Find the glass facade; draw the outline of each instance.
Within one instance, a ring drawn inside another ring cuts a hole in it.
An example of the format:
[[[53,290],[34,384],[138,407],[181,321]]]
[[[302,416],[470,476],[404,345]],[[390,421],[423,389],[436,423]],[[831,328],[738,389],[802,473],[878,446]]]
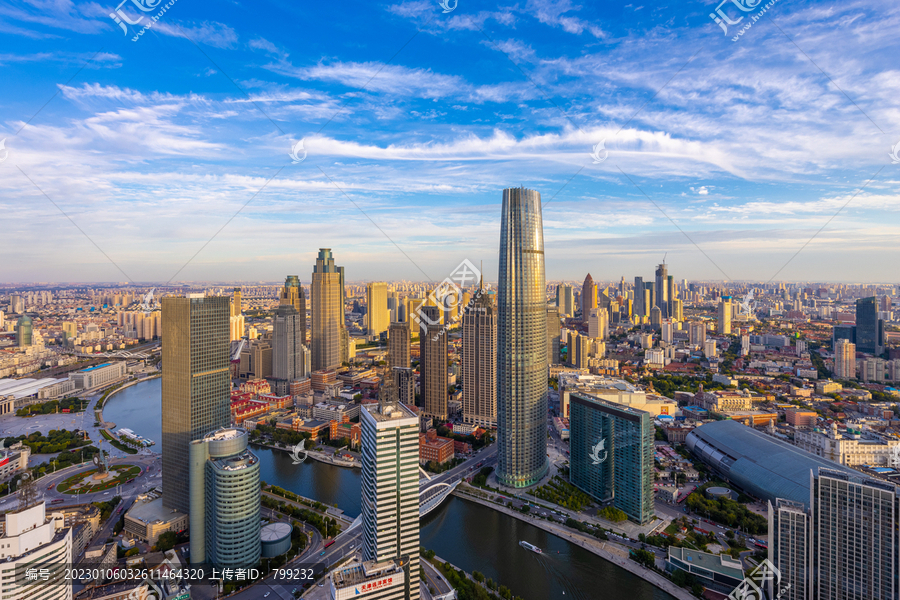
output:
[[[163,297],[162,302],[162,430],[161,434],[163,502],[164,506],[189,514],[188,468],[190,443],[213,431],[230,425],[230,326],[231,300],[228,296],[206,297],[198,295],[189,297]]]
[[[536,483],[548,472],[548,458],[546,453],[547,423],[547,367],[545,271],[540,193],[524,188],[504,189],[502,204],[498,299],[497,372],[498,480],[504,485],[512,487],[526,487]]]
[[[878,317],[878,302],[876,297],[860,299],[856,300],[856,350],[860,352],[878,355],[882,353],[881,329]]]
[[[654,517],[653,472],[653,448],[655,431],[650,413],[599,399],[587,394],[573,393],[570,397],[570,482],[601,502],[612,501],[614,506],[627,514],[629,518],[639,523],[645,523]]]
[[[336,266],[330,249],[320,249],[312,275],[311,292],[312,331],[311,336],[311,362],[313,371],[335,368],[341,366],[341,335],[344,323],[343,304],[343,269]]]

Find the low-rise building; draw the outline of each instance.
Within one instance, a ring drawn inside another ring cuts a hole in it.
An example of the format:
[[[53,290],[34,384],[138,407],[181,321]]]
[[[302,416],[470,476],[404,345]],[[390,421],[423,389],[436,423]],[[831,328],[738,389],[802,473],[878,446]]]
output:
[[[330,595],[330,600],[364,600],[368,599],[389,600],[401,600],[409,596],[405,595],[406,580],[403,567],[393,560],[380,562],[371,561],[363,562],[353,562],[346,566],[336,569],[329,575]]]
[[[815,411],[804,410],[799,408],[789,408],[784,410],[787,423],[799,429],[811,428],[815,426],[817,421],[818,415]]]
[[[82,390],[91,389],[110,383],[124,377],[127,373],[127,365],[125,361],[120,361],[93,366],[70,374],[70,378],[73,382],[76,389]]]
[[[188,515],[173,509],[164,508],[162,498],[141,495],[132,507],[125,513],[124,526],[124,535],[144,541],[151,545],[155,545],[160,535],[168,531],[180,532],[188,528]]]
[[[454,442],[452,439],[438,436],[436,430],[432,428],[419,436],[419,455],[420,463],[434,462],[438,464],[442,464],[450,460],[454,457]]]
[[[672,572],[680,570],[693,575],[699,579],[704,586],[727,593],[732,591],[744,580],[744,573],[741,561],[724,554],[718,555],[700,551],[669,546],[666,564],[666,570]]]
[[[870,465],[875,466],[897,466],[892,463],[894,458],[900,450],[900,439],[893,437],[885,437],[871,433],[866,434],[849,432],[843,433],[838,431],[837,424],[833,423],[827,433],[816,431],[797,431],[795,435],[795,444],[803,450],[837,463],[848,466]]]
[[[842,389],[842,385],[838,383],[829,380],[817,382],[815,386],[816,393],[820,395],[825,395],[840,392]]]

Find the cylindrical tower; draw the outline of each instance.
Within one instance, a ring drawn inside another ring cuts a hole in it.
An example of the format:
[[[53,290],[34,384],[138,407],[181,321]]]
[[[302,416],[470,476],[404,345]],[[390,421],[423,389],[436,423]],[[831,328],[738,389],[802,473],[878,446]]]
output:
[[[501,484],[513,487],[527,487],[539,481],[548,471],[546,448],[547,390],[546,300],[541,207],[540,193],[523,188],[503,190],[499,269],[497,354],[498,478]]]

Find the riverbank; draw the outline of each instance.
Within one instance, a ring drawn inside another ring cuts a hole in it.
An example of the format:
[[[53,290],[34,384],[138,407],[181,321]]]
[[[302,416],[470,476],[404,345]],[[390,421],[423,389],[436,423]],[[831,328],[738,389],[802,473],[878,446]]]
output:
[[[312,450],[304,450],[303,452],[310,458],[317,461],[334,466],[345,468],[361,468],[361,461],[348,461],[340,459],[336,459],[325,453]],[[257,447],[265,448],[281,451],[293,455],[293,448],[287,448],[268,444],[264,444],[256,441],[251,441],[250,444]]]
[[[466,493],[461,485],[453,493],[456,497],[482,505],[532,525],[576,545],[628,571],[680,600],[691,600],[695,598],[690,592],[677,586],[660,574],[648,569],[629,559],[627,550],[609,542],[605,542],[570,530],[564,526],[542,519],[536,519],[518,511]]]

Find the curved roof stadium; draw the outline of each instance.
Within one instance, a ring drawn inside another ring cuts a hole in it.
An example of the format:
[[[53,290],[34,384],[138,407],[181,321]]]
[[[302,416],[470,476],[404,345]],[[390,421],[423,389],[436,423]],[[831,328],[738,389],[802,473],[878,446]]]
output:
[[[726,420],[706,424],[693,430],[685,439],[689,450],[734,484],[753,496],[775,503],[776,497],[798,502],[808,507],[810,496],[810,470],[817,474],[820,467],[860,476],[860,472],[817,456],[735,421]]]

